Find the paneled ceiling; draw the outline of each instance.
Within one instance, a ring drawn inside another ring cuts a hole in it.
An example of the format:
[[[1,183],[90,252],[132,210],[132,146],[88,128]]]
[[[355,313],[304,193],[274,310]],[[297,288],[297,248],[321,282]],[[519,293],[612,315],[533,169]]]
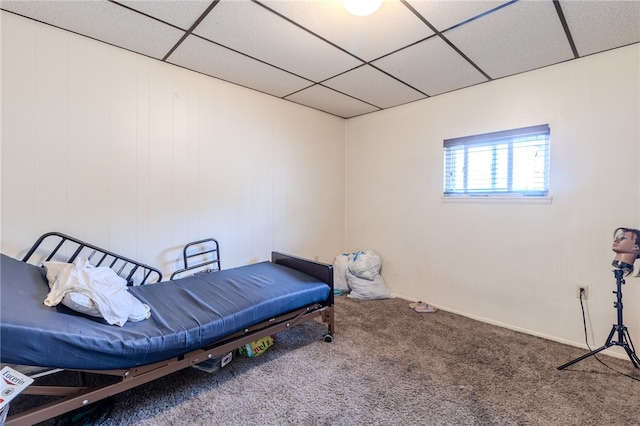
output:
[[[357,116],[597,53],[640,42],[640,1],[588,0],[386,0],[377,12],[365,18],[349,15],[339,0],[153,0],[11,1],[1,0],[1,9],[203,74],[345,118]]]

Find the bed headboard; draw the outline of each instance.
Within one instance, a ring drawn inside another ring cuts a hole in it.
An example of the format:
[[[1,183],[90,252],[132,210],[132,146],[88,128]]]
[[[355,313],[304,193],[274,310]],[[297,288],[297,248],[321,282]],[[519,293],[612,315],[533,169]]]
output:
[[[59,232],[50,232],[42,235],[27,252],[22,259],[23,262],[41,265],[47,261],[54,261],[72,263],[78,258],[86,259],[95,266],[108,266],[127,281],[128,285],[138,285],[154,283],[162,280],[162,273],[158,269],[125,257]]]

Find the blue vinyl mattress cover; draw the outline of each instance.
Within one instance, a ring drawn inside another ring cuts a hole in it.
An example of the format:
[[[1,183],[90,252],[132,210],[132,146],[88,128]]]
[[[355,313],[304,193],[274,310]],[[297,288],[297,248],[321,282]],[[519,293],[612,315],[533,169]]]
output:
[[[300,308],[327,301],[331,289],[326,283],[296,270],[270,262],[265,262],[214,272],[204,273],[180,279],[129,288],[130,293],[151,307],[151,318],[138,322],[128,322],[122,327],[108,325],[105,321],[74,312],[62,305],[47,307],[43,302],[49,291],[44,268],[24,263],[0,253],[0,359],[2,363],[73,369],[110,369],[129,368],[169,359],[202,347],[258,323]]]

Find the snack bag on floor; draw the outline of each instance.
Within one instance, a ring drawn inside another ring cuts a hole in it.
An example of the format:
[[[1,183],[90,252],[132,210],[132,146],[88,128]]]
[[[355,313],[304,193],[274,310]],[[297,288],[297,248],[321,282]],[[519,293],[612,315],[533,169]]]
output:
[[[269,349],[275,342],[273,334],[272,336],[267,336],[258,340],[244,345],[239,348],[240,355],[250,357],[256,357],[261,355]]]

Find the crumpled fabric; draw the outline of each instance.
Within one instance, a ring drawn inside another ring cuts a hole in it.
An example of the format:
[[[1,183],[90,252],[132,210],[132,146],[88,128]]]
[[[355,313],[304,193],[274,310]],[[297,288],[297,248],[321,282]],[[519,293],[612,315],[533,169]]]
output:
[[[61,303],[72,309],[92,316],[101,317],[109,324],[123,326],[127,320],[138,321],[148,318],[150,314],[150,307],[143,304],[127,291],[126,280],[117,275],[110,267],[95,267],[86,260],[80,259],[71,265],[58,262],[45,262],[50,291],[43,303],[48,306],[55,306]]]

